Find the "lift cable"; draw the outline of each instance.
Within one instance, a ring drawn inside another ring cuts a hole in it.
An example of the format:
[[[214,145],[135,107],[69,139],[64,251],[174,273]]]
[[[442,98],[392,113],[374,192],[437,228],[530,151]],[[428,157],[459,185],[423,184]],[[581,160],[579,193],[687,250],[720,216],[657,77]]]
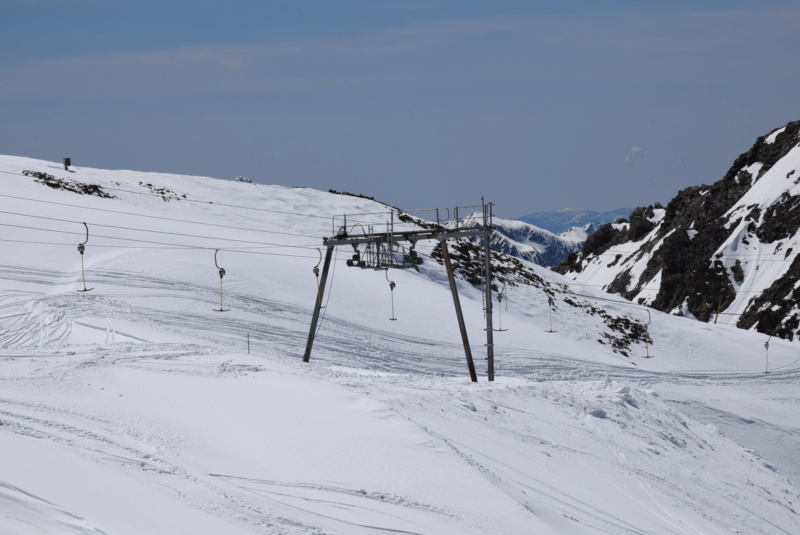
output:
[[[342,214],[323,215],[294,212],[221,203],[203,200],[196,200],[185,198],[178,198],[179,201],[219,206],[244,210],[248,210],[294,216],[329,220],[336,217],[341,217]],[[387,205],[387,211],[381,212],[368,212],[353,215],[384,215],[391,212],[396,212],[406,214],[411,214],[421,212],[433,212],[438,209],[402,210],[398,208]],[[101,186],[108,190],[155,197],[163,199],[163,195],[158,193],[134,191],[106,186]],[[0,195],[0,197],[5,197],[69,206],[75,206],[65,203],[59,203],[52,201],[44,201],[8,195]],[[29,176],[22,173],[4,171],[0,171],[2,173],[19,176]],[[359,221],[364,224],[370,224],[374,225],[384,223],[381,221]],[[143,217],[158,217],[131,213],[127,215],[133,215]],[[113,210],[105,210],[97,208],[86,208],[111,212],[117,212]],[[398,225],[415,225],[415,223],[398,223]],[[196,224],[208,224],[201,222],[190,222]],[[306,237],[317,237],[309,235],[298,235]],[[349,223],[357,223],[358,221],[349,221]],[[178,220],[177,221],[189,222],[191,221]],[[170,218],[164,218],[163,219],[170,220]]]
[[[168,218],[96,208],[84,207],[51,201],[45,201],[8,195],[0,194],[3,197],[81,208],[135,216],[213,226],[278,234],[283,234],[303,237],[316,238],[317,236],[251,229],[243,229],[239,227]],[[283,211],[220,203],[211,201],[187,199],[181,198],[182,201],[220,206],[233,208],[304,217],[323,219],[340,216],[340,213],[332,216],[327,215],[307,214],[296,212]],[[404,210],[387,206],[387,212],[368,212],[352,215],[381,215],[394,211],[407,214],[418,212],[430,212],[437,209]],[[764,258],[760,255],[734,255],[726,254],[726,258],[757,258],[764,262],[784,262],[788,260]],[[148,192],[140,192],[118,188],[103,186],[104,189],[154,197],[163,198],[161,194]],[[593,256],[622,256],[635,254],[639,251],[628,251],[621,253],[605,252]],[[18,176],[28,176],[18,172],[0,171],[0,173]],[[414,225],[414,223],[405,223],[409,225]],[[479,205],[473,208],[480,208]],[[369,224],[379,224],[373,222]]]
[[[96,248],[123,249],[171,250],[216,250],[216,247],[199,246],[164,243],[163,246],[108,245],[92,245]],[[220,248],[219,250],[228,252],[246,254],[284,257],[299,258],[317,258],[309,255],[266,252],[243,250],[234,248]],[[62,246],[73,247],[75,244],[67,243],[49,242],[22,240],[0,239],[0,242],[8,242],[32,245]],[[69,234],[78,234],[65,231],[52,231],[48,229],[38,229]],[[115,238],[113,239],[126,240],[125,238]],[[162,243],[160,242],[145,242],[148,243]]]
[[[249,228],[230,225],[226,225],[174,218],[158,216],[115,210],[77,205],[73,204],[42,200],[3,194],[0,194],[0,197],[61,206],[76,208],[83,210],[90,210],[144,218],[184,223],[239,230],[254,232],[312,238],[317,239],[319,235],[302,234]]]
[[[342,214],[323,215],[295,212],[229,204],[203,200],[197,200],[185,198],[177,198],[178,201],[200,204],[255,211],[310,218],[329,220],[333,217],[338,217]],[[105,190],[114,191],[160,198],[164,198],[162,194],[150,192],[135,191],[122,188],[116,188],[109,186],[100,186]],[[380,215],[385,214],[391,211],[395,211],[408,214],[408,213],[429,211],[433,211],[436,209],[430,209],[416,210],[411,212],[388,206],[386,212],[376,212],[356,214],[354,215]],[[6,171],[0,171],[0,173],[19,176],[29,176],[21,173]],[[379,224],[376,222],[370,222],[370,224]]]
[[[215,240],[220,240],[230,242],[247,243],[261,245],[298,248],[316,248],[311,246],[297,245],[289,245],[238,239],[198,235],[165,231],[144,229],[131,227],[93,223],[94,226],[123,230],[128,230],[138,232],[143,232],[186,237]],[[68,223],[80,223],[78,221],[19,213],[15,212],[0,211],[1,214],[5,214],[31,218]]]
[[[762,261],[777,262],[784,262],[789,260],[787,259],[775,259],[765,258],[765,255],[774,256],[782,251],[776,251],[772,253],[746,254],[714,253],[708,260],[717,260],[716,254],[723,254],[725,258],[743,258],[754,259]],[[630,258],[632,256],[640,252],[640,250],[636,250],[638,251],[619,253],[608,252],[592,254],[591,258],[610,257],[615,257],[619,256],[621,263],[627,262]],[[671,258],[676,259],[684,259],[692,257],[687,253],[684,254],[672,255]],[[584,257],[582,261],[589,259],[589,257]],[[641,257],[635,261],[637,262],[641,261]],[[621,258],[627,256],[627,258]]]
[[[120,237],[116,236],[98,235],[94,237],[129,242],[144,243],[158,245],[170,246],[182,249],[190,249],[207,250],[218,249],[215,247],[188,245],[171,243]],[[18,228],[63,234],[80,235],[80,233],[59,230],[0,223],[0,226]],[[274,245],[272,246],[257,247],[258,249],[271,248],[282,248],[311,249],[311,247],[302,246],[280,245]],[[269,254],[255,251],[238,250],[235,248],[225,249],[227,248],[219,248],[222,250],[236,251],[236,252],[256,254]],[[97,244],[92,247],[115,247],[122,248],[125,246],[116,246],[110,245],[102,246]],[[218,241],[229,241],[221,238]]]
[[[294,212],[283,211],[243,206],[220,203],[216,203],[212,201],[196,200],[185,198],[178,198],[182,202],[186,202],[219,206],[235,208],[288,215],[295,215],[305,217],[325,219],[329,219],[329,216],[322,216],[314,214],[305,214]],[[158,193],[127,190],[122,188],[116,188],[108,186],[100,186],[105,190],[116,191],[133,194],[156,197],[163,199],[163,195]],[[21,176],[28,176],[20,173],[5,171],[0,171],[0,173]]]
[[[94,224],[98,226],[135,231],[191,237],[224,241],[230,241],[248,243],[258,243],[268,247],[281,248],[316,249],[316,247],[301,245],[275,244],[269,243],[194,235],[108,225]],[[165,247],[148,247],[101,245],[93,245],[93,247],[116,248],[171,249],[187,249],[208,250],[217,248],[169,243],[101,235],[95,237],[124,241],[160,245]],[[610,299],[567,291],[567,293],[573,296],[608,302],[624,306],[628,306],[649,311],[649,307],[630,302]],[[244,248],[224,248],[219,250],[249,254],[305,258],[313,258],[307,255],[294,255],[241,250]],[[79,235],[79,233],[11,224],[0,223],[1,226],[65,234]],[[11,212],[0,211],[7,214],[63,222],[78,223],[78,221],[69,220]],[[0,239],[1,242],[8,242],[47,245],[70,245],[66,244],[47,242],[37,242],[21,240]],[[740,316],[744,313],[734,313],[722,312],[718,315]],[[570,285],[589,286],[601,286],[571,282]],[[422,256],[435,260],[430,254],[418,253]],[[737,291],[737,293],[761,293],[757,291]],[[0,197],[10,197],[1,193]]]

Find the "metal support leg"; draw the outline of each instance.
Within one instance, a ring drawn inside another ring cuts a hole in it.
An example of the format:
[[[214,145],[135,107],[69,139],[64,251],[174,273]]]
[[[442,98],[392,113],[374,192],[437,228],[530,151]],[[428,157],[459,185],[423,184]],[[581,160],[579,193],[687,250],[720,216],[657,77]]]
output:
[[[470,375],[472,382],[477,382],[477,377],[473,361],[466,328],[464,321],[456,284],[450,259],[446,241],[442,239],[440,242],[442,249],[445,265],[447,272],[457,317]]]
[[[328,246],[327,249],[320,281],[319,285],[310,329],[307,343],[303,359],[304,362],[309,362],[317,326],[327,279],[333,251],[333,246]]]
[[[82,275],[82,279],[84,287],[84,291],[86,291],[85,273],[84,262],[84,258],[82,253],[81,256],[81,261]]]
[[[491,240],[492,231],[491,224],[491,204],[484,206],[483,211],[484,248],[485,264],[485,281],[484,279],[485,291],[486,321],[487,345],[487,366],[488,380],[493,382],[495,377],[494,366],[493,335],[493,311],[492,288]]]

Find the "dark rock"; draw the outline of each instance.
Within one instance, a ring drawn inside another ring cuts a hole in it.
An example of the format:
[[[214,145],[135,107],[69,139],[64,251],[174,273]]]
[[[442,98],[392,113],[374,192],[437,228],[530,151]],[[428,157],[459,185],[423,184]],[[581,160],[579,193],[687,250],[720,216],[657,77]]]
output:
[[[71,179],[61,179],[47,173],[25,170],[21,174],[28,176],[34,177],[36,183],[40,183],[54,189],[64,190],[84,195],[89,195],[104,198],[116,198],[116,197],[104,191],[100,185],[84,183]]]
[[[740,283],[744,280],[744,275],[740,260],[737,259],[734,266],[730,268],[732,270],[734,279],[735,282]]]
[[[735,285],[744,281],[744,269],[740,260],[727,269],[722,259],[712,257],[742,222],[746,223],[742,244],[747,244],[756,238],[762,243],[775,243],[795,235],[800,227],[800,197],[785,193],[776,204],[766,209],[756,205],[748,206],[746,216],[740,212],[731,220],[727,213],[765,173],[798,144],[800,137],[800,121],[788,123],[771,144],[766,142],[767,135],[759,137],[752,147],[737,158],[724,176],[713,184],[686,188],[667,204],[663,218],[658,224],[653,223],[655,211],[660,205],[655,205],[633,209],[628,227],[605,225],[588,238],[582,252],[570,254],[555,270],[563,274],[583,272],[587,264],[616,245],[629,244],[637,251],[627,258],[637,259],[648,255],[647,264],[638,280],[633,280],[630,270],[623,267],[627,259],[617,255],[602,264],[619,271],[606,290],[632,300],[660,273],[660,285],[651,306],[662,311],[686,310],[701,321],[709,321],[718,309],[723,310],[733,302],[736,296]],[[800,321],[792,311],[800,301],[800,294],[793,287],[800,279],[800,265],[795,262],[787,273],[762,295],[756,296],[739,321],[739,326],[790,338]],[[745,169],[757,163],[762,164],[754,174]],[[791,252],[791,248],[786,248],[785,259]],[[768,312],[777,306],[779,310]]]

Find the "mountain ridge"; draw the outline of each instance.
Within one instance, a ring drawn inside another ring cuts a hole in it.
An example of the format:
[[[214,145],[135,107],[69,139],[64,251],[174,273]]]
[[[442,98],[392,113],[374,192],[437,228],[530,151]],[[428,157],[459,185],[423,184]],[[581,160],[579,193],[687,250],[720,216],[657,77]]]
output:
[[[491,247],[500,252],[546,267],[552,267],[556,266],[571,253],[581,249],[586,235],[580,233],[575,229],[570,233],[555,234],[549,231],[521,221],[494,218],[494,232],[491,239]]]
[[[750,149],[738,156],[722,178],[710,185],[693,186],[682,190],[664,208],[659,204],[636,208],[626,223],[605,225],[589,237],[581,253],[572,253],[556,270],[577,281],[597,283],[607,291],[666,312],[694,317],[702,321],[727,321],[740,327],[791,339],[797,336],[800,325],[799,295],[794,288],[800,278],[800,242],[800,121],[794,121],[760,136]]]
[[[584,227],[588,225],[595,225],[590,230],[592,231],[603,224],[613,222],[621,218],[627,218],[634,208],[619,208],[604,212],[598,212],[590,210],[580,210],[568,208],[551,211],[537,212],[516,218],[516,219],[557,234],[564,232],[573,227]]]

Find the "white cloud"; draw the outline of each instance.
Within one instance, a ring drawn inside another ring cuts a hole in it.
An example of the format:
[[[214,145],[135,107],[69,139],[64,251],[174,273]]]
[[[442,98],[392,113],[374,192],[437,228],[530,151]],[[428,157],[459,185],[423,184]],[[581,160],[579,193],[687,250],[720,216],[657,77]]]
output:
[[[640,160],[643,156],[643,147],[633,146],[629,150],[624,158],[623,162],[626,166],[632,164],[636,161]]]

